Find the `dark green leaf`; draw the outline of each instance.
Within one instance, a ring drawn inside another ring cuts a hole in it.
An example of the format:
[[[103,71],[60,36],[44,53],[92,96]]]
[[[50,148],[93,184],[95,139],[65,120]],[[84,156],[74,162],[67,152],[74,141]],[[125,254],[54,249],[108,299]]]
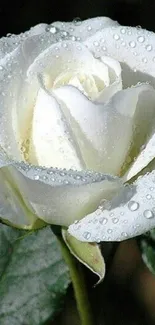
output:
[[[148,233],[145,235],[141,236],[138,238],[138,242],[139,242],[142,253],[142,257],[144,262],[149,269],[154,275],[155,273],[155,229],[153,230],[152,230]]]
[[[42,325],[49,317],[53,317],[60,309],[62,304],[63,298],[70,281],[69,276],[68,269],[63,259],[55,236],[50,229],[50,227],[47,227],[41,230],[30,233],[13,229],[7,226],[0,225],[0,325]]]

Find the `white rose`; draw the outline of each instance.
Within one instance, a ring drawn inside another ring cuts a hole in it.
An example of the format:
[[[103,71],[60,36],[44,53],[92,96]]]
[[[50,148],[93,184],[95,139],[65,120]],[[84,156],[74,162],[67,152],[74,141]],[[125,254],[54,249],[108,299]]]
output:
[[[119,240],[145,232],[155,226],[155,175],[154,168],[155,146],[155,68],[155,34],[148,31],[136,28],[123,27],[106,17],[92,19],[81,22],[66,23],[56,22],[51,25],[41,24],[18,36],[13,36],[0,39],[0,139],[1,143],[0,160],[0,217],[3,222],[27,229],[41,227],[44,222],[48,223],[68,226],[74,222],[69,228],[69,232],[80,240],[86,241]]]

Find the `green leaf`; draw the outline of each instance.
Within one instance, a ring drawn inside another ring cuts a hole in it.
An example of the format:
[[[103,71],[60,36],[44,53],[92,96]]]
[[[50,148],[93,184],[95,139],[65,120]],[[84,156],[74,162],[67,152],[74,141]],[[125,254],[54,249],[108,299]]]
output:
[[[145,235],[139,237],[138,240],[142,254],[142,257],[144,262],[149,269],[154,275],[155,273],[155,229],[153,230],[152,230],[148,233]]]
[[[104,277],[105,273],[105,266],[104,259],[102,255],[98,244],[94,243],[85,242],[81,242],[71,235],[70,235],[68,231],[64,229],[62,229],[62,234],[63,238],[71,253],[82,263],[87,267],[94,273],[98,275],[99,279],[98,283],[102,281]]]
[[[50,227],[47,227],[41,230],[30,233],[13,229],[7,226],[0,225],[0,325],[42,325],[48,319],[53,317],[61,309],[63,298],[70,281],[68,269],[62,257],[59,245],[55,236],[50,229]]]

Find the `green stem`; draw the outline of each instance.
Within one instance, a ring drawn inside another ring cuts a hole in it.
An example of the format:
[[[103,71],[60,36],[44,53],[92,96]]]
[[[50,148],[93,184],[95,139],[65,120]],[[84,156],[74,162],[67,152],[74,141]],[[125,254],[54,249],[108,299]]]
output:
[[[80,263],[77,264],[77,262],[73,256],[70,252],[63,240],[60,236],[56,236],[60,244],[61,248],[62,254],[69,268],[73,287],[78,310],[81,321],[81,325],[93,325],[93,320],[92,313],[89,301],[85,282],[84,277]]]

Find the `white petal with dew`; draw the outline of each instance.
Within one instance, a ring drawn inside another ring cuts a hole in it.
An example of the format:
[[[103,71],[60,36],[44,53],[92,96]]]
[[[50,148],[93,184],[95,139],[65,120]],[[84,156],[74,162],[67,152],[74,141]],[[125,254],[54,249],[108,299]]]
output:
[[[109,100],[114,94],[121,90],[122,90],[122,83],[121,70],[121,66],[119,62],[110,57],[104,56],[99,59],[103,62],[103,63],[107,65],[108,69],[110,82],[109,81],[109,86],[104,88],[103,90],[99,92],[97,99],[96,97],[97,102],[105,102]]]
[[[70,86],[66,86],[56,89],[53,91],[59,101],[60,99],[62,109],[67,119],[74,131],[74,134],[77,140],[82,156],[87,168],[116,175],[118,175],[130,148],[133,135],[133,128],[134,126],[137,107],[142,95],[148,90],[153,91],[151,86],[146,85],[142,85],[129,89],[123,90],[114,95],[107,103],[103,104],[90,101],[80,91],[75,88]]]
[[[99,207],[95,212],[88,215],[80,221],[74,224],[69,227],[69,233],[74,236],[79,240],[84,241],[96,242],[105,241],[119,241],[134,237],[142,234],[150,230],[155,227],[155,171],[152,172],[141,177],[131,186],[127,185],[113,199],[104,205]]]
[[[118,24],[117,22],[107,17],[95,17],[97,18],[93,18],[82,21],[78,19],[77,21],[76,19],[72,22],[55,22],[51,24],[51,27],[54,26],[60,30],[69,34],[74,38],[78,40],[83,41],[85,40],[96,33],[98,31],[104,28],[115,26],[119,25]]]
[[[128,181],[129,180],[137,174],[147,166],[155,157],[155,134],[153,134],[151,138],[149,140],[142,150],[129,169],[123,177],[124,181]]]
[[[141,79],[137,81],[150,81],[149,76],[155,77],[155,56],[154,52],[155,46],[155,33],[147,31],[147,30],[134,27],[120,26],[111,26],[113,27],[104,28],[89,38],[84,42],[87,47],[93,52],[95,56],[99,58],[103,56],[103,55],[107,55],[125,64],[136,74],[138,71],[141,72]],[[98,42],[98,47],[95,46],[95,42]],[[132,85],[135,84],[133,75],[133,81]],[[104,44],[103,44],[101,40],[104,40]],[[125,84],[128,80],[124,80]],[[147,78],[146,80],[145,74]],[[125,76],[128,77],[128,75]]]
[[[104,85],[109,85],[109,79],[108,68],[105,64],[94,58],[92,54],[82,43],[70,41],[62,41],[48,47],[47,49],[40,54],[29,68],[27,74],[29,82],[34,82],[37,78],[38,74],[42,74],[45,80],[45,84],[47,87],[49,89],[53,87],[55,79],[67,71],[72,76],[78,74],[92,75],[102,80]]]
[[[87,212],[94,211],[102,197],[111,198],[122,185],[119,179],[107,175],[95,173],[88,171],[84,172],[69,170],[71,171],[60,169],[36,167],[29,165],[19,163],[14,165],[17,169],[15,178],[16,178],[21,194],[30,204],[38,217],[51,224],[64,225],[68,225],[75,220],[82,218]]]
[[[63,113],[60,106],[54,97],[50,96],[44,89],[40,89],[37,98],[33,112],[32,125],[30,144],[29,161],[34,164],[42,166],[51,167],[74,169],[81,170],[82,166],[82,162],[80,158],[80,153],[76,147],[76,141],[74,144],[74,135],[70,129]]]

